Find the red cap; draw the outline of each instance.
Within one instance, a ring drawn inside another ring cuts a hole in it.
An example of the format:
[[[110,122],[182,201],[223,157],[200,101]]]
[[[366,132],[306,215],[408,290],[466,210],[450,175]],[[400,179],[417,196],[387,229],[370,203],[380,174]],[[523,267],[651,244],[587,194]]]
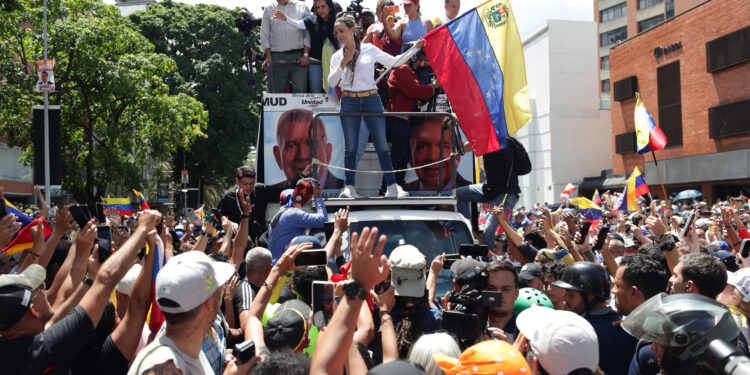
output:
[[[403,0],[403,4],[410,4],[414,3],[419,4],[419,0]]]
[[[313,188],[312,184],[306,181],[302,181],[297,184],[295,189],[292,195],[295,203],[299,203],[304,206],[309,200],[313,194]]]

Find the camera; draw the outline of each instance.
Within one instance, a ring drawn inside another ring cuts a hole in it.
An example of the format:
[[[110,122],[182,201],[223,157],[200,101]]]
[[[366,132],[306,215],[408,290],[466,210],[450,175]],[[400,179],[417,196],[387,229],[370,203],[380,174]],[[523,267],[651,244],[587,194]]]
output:
[[[487,286],[488,275],[481,266],[473,269],[456,278],[456,283],[462,286],[459,293],[451,293],[448,300],[453,306],[451,311],[443,312],[443,329],[456,338],[462,348],[466,348],[472,345],[481,337],[488,313],[488,308],[502,306],[502,292],[484,291]]]
[[[262,25],[262,19],[255,18],[249,13],[244,10],[241,10],[238,15],[238,18],[236,19],[235,24],[239,31],[243,33],[246,37],[251,35],[254,29]]]
[[[361,20],[361,16],[363,8],[361,4],[363,0],[352,0],[352,1],[348,7],[347,5],[346,12],[353,13],[354,13],[355,19],[357,21]]]

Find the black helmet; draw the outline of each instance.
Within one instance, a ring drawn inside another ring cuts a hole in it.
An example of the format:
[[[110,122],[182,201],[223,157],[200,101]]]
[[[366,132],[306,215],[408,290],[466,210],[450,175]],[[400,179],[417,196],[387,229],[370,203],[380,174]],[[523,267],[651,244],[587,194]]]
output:
[[[710,343],[716,339],[735,344],[740,332],[728,308],[712,299],[696,294],[682,294],[668,295],[662,292],[643,303],[631,312],[622,322],[621,327],[628,333],[636,338],[661,344],[665,349],[660,362],[662,368],[670,373],[710,373],[705,354]]]
[[[578,291],[584,293],[590,293],[603,300],[609,299],[610,293],[610,284],[609,277],[605,269],[601,266],[591,262],[581,261],[573,264],[565,269],[561,279],[553,282],[552,285],[564,289]]]

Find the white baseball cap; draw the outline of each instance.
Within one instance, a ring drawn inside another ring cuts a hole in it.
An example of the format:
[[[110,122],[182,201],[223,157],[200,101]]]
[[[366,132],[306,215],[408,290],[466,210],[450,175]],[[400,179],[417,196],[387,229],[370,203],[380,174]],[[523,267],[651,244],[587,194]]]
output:
[[[565,375],[579,368],[585,368],[593,371],[597,368],[599,360],[599,352],[597,336],[591,324],[582,317],[572,312],[552,309],[547,307],[535,305],[521,312],[517,318],[517,325],[520,331],[528,338],[531,349],[538,359],[541,366],[551,375]]]
[[[162,311],[169,313],[178,313],[190,311],[206,301],[216,290],[222,286],[232,277],[235,272],[234,266],[225,262],[213,261],[210,257],[199,251],[191,251],[172,257],[160,271],[157,276],[155,285],[157,302]]]
[[[420,298],[424,296],[426,281],[425,273],[426,265],[426,261],[425,257],[415,246],[409,245],[400,245],[395,248],[390,255],[389,259],[389,263],[391,267],[391,282],[395,287],[395,295]]]
[[[124,277],[116,284],[115,288],[116,292],[127,295],[130,295],[135,282],[137,278],[141,271],[142,267],[140,264],[134,264],[128,271]]]

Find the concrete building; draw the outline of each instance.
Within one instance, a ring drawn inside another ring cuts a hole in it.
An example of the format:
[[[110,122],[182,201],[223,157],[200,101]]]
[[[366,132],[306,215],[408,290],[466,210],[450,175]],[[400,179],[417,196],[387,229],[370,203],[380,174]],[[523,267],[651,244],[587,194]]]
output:
[[[609,109],[611,105],[610,96],[611,87],[609,50],[618,43],[652,27],[704,1],[702,0],[594,0],[594,18],[597,24],[599,37],[598,43],[599,53],[599,76],[600,82],[599,89],[602,108]]]
[[[534,167],[531,173],[518,179],[522,190],[520,205],[528,207],[537,202],[559,203],[559,195],[567,183],[577,183],[587,176],[599,176],[602,170],[611,169],[610,115],[608,110],[600,110],[599,103],[596,59],[597,51],[593,46],[597,38],[595,22],[577,21],[548,20],[522,39],[533,120],[515,135],[526,147]]]
[[[20,201],[29,200],[33,195],[33,169],[19,162],[23,155],[23,150],[17,147],[12,147],[8,146],[5,139],[0,138],[0,184],[4,189],[6,198],[16,201]]]
[[[127,16],[134,12],[141,10],[145,10],[149,4],[154,3],[156,0],[115,0],[115,5],[119,10],[122,16]]]
[[[750,89],[750,7],[747,0],[715,0],[704,2],[680,13],[676,8],[674,17],[619,44],[610,51],[612,90],[612,123],[613,167],[614,173],[630,173],[636,165],[643,170],[652,193],[662,199],[664,194],[659,186],[659,179],[651,154],[640,155],[635,150],[634,108],[636,91],[640,93],[645,106],[665,134],[668,142],[666,149],[655,153],[669,196],[685,189],[699,189],[709,201],[750,193]]]

